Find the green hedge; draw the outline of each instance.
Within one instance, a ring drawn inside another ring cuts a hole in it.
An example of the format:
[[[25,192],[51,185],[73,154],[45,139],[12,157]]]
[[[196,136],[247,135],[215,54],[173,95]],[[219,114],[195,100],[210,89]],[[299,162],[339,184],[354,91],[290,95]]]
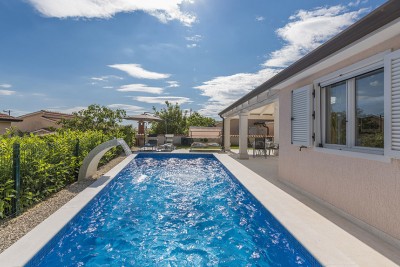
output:
[[[61,131],[54,134],[43,136],[37,136],[33,135],[21,137],[14,137],[0,136],[0,218],[4,218],[12,215],[11,205],[12,201],[16,194],[14,187],[14,182],[12,176],[12,165],[13,143],[20,143],[20,166],[21,180],[20,203],[19,210],[23,210],[42,200],[66,186],[74,182],[77,172],[85,156],[96,146],[115,137],[118,138],[124,138],[128,145],[132,147],[134,135],[130,127],[123,127],[111,133],[104,133],[100,131],[88,131],[84,132],[74,131]],[[100,163],[101,165],[106,163],[121,153],[122,149],[118,148],[113,148],[104,155]],[[75,157],[76,145],[79,139],[79,154]]]

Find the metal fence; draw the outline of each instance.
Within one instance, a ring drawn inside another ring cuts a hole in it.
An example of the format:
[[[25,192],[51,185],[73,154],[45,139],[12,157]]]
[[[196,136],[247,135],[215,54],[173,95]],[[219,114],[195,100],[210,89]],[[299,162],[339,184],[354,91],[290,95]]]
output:
[[[61,146],[59,143],[53,143],[49,142],[44,144],[26,143],[21,144],[17,143],[13,143],[11,154],[9,149],[3,149],[0,153],[0,169],[1,173],[0,182],[0,220],[2,220],[19,215],[22,211],[77,180],[80,163],[84,155],[83,151],[80,148],[80,141],[79,138]],[[100,142],[91,142],[85,146],[89,149],[93,148]]]
[[[28,208],[39,202],[77,180],[81,164],[86,155],[94,148],[98,145],[113,138],[125,138],[132,139],[132,137],[123,133],[100,133],[96,132],[79,134],[79,136],[74,137],[74,133],[69,134],[53,136],[46,138],[31,137],[0,140],[0,223],[12,217],[16,216]],[[118,147],[112,149],[103,156],[98,166],[104,165],[122,152],[122,148]]]

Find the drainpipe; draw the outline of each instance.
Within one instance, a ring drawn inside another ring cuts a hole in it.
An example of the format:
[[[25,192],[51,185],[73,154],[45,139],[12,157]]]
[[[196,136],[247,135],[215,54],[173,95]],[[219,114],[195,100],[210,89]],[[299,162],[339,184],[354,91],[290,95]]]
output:
[[[224,136],[225,132],[224,131],[225,128],[224,123],[224,117],[223,117],[220,115],[219,115],[222,119],[222,124],[223,122],[222,127],[222,133],[221,140],[222,138],[221,143],[221,145],[224,152],[225,152],[225,148],[224,139],[225,139]]]

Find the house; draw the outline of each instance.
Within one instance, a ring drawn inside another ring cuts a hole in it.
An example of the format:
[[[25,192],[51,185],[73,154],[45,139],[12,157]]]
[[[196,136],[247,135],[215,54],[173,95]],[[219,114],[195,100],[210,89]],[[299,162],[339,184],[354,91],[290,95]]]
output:
[[[22,119],[19,119],[12,116],[6,114],[0,113],[0,134],[4,134],[7,130],[7,129],[11,128],[13,122],[22,122]]]
[[[22,120],[19,122],[13,122],[11,126],[15,126],[18,129],[23,132],[27,132],[46,133],[51,132],[55,129],[62,127],[57,123],[63,119],[68,119],[73,118],[73,115],[62,113],[43,110],[23,115],[17,118]]]
[[[345,30],[253,90],[219,113],[224,119],[224,145],[227,150],[230,146],[230,124],[233,119],[239,119],[239,158],[247,159],[248,120],[261,118],[263,109],[269,108],[274,110],[275,142],[279,142],[279,179],[283,182],[326,205],[365,229],[374,233],[394,245],[400,248],[400,1],[393,0],[387,2]]]

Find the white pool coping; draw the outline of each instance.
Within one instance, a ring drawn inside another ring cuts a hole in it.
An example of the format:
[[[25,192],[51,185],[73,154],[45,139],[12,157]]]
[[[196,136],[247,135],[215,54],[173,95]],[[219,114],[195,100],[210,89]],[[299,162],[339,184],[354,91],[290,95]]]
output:
[[[225,154],[212,154],[270,211],[270,212],[323,266],[399,266],[394,263],[360,241],[294,198],[235,160]],[[0,255],[0,266],[5,267],[18,267],[26,264],[93,198],[138,154],[129,156],[86,189],[80,193],[49,217],[20,239]]]

